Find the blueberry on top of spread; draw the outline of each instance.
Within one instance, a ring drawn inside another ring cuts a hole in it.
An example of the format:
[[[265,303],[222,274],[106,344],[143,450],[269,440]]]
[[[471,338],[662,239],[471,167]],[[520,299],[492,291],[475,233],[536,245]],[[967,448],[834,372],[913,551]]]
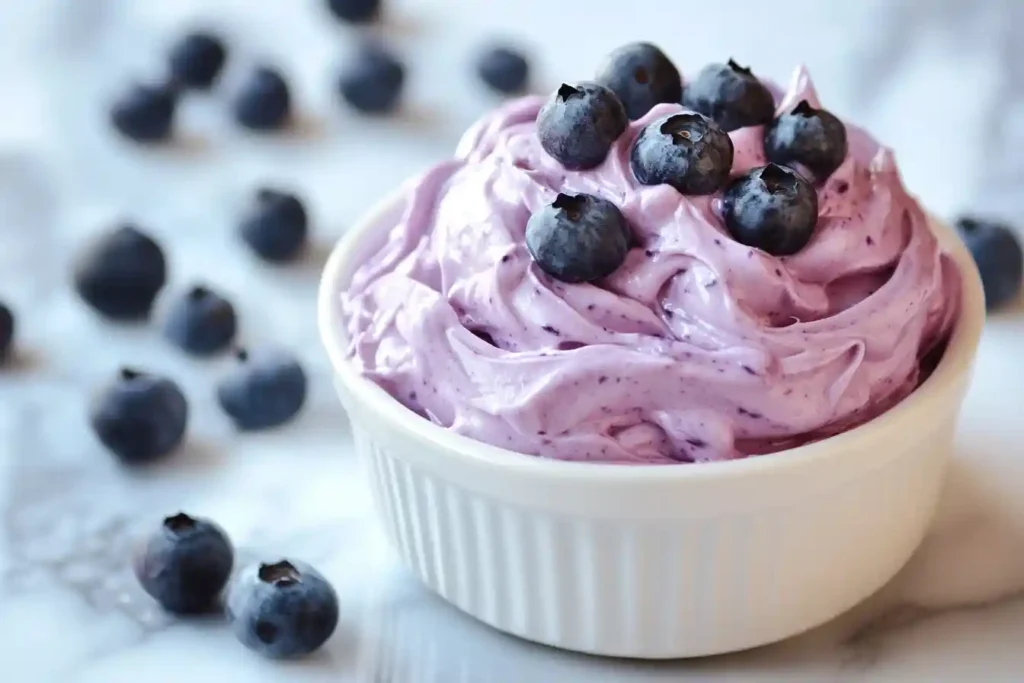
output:
[[[775,256],[791,255],[801,250],[813,237],[818,215],[818,203],[816,191],[800,174],[791,169],[770,163],[766,166],[754,169],[731,182],[723,194],[723,213],[725,224],[733,238],[740,243],[758,248]]]
[[[544,150],[569,170],[583,170],[596,167],[604,161],[614,142],[627,128],[628,118],[621,102],[614,92],[599,83],[583,82],[574,85],[562,84],[550,97],[539,113],[537,119],[537,134]]]
[[[614,204],[602,198],[585,194],[558,194],[554,201],[534,212],[526,226],[526,244],[537,265],[550,276],[567,283],[592,282],[608,276],[622,264],[629,249],[631,232],[625,218]]]
[[[698,195],[714,193],[725,184],[733,162],[734,150],[732,140],[711,120],[702,114],[686,112],[660,118],[647,126],[635,141],[630,154],[631,167],[637,180],[644,185],[670,184],[683,194]]]
[[[621,100],[630,119],[638,119],[658,103],[679,103],[682,93],[682,81],[679,71],[667,56],[654,44],[638,42],[625,45],[610,53],[599,69],[596,80],[612,90]]]
[[[694,80],[685,86],[682,101],[684,106],[712,118],[726,132],[749,126],[765,124],[771,121],[774,114],[774,100],[770,91],[748,68],[742,67],[731,59],[725,64],[709,64],[702,69]]]
[[[845,126],[840,119],[826,110],[812,107],[806,100],[802,100],[792,111],[782,114],[768,125],[764,138],[764,150],[768,161],[796,168],[802,165],[818,182],[825,181],[843,162],[847,153],[847,138]]]

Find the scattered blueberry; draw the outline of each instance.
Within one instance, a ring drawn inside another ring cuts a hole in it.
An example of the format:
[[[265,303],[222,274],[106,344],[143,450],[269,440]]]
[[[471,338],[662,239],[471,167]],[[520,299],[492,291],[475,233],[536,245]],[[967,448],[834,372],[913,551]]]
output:
[[[113,126],[124,136],[136,142],[149,143],[166,140],[171,137],[177,100],[177,93],[170,85],[135,84],[113,104],[110,115]]]
[[[546,273],[561,281],[571,283],[596,281],[611,274],[622,264],[629,249],[631,233],[625,218],[614,204],[604,199],[586,194],[558,194],[554,201],[533,213],[526,226],[526,244],[537,265]]]
[[[228,300],[204,286],[195,286],[171,305],[164,327],[164,334],[171,342],[183,350],[194,355],[209,355],[226,349],[231,343],[235,336],[237,328],[237,320],[234,307]]]
[[[381,0],[327,0],[328,7],[332,14],[340,20],[352,23],[363,23],[373,20],[379,16]]]
[[[281,191],[264,188],[257,191],[254,204],[243,219],[240,228],[242,238],[254,251],[260,257],[268,261],[277,263],[291,260],[300,252],[306,241],[308,230],[308,217],[302,201],[295,195]]]
[[[195,32],[185,36],[173,46],[169,58],[171,75],[175,82],[196,89],[207,89],[211,87],[224,66],[227,56],[226,48],[222,40],[213,34],[202,32]]]
[[[15,319],[12,311],[8,306],[0,301],[0,364],[7,357],[13,345],[15,330]]]
[[[339,609],[337,594],[329,582],[312,567],[302,562],[282,560],[272,564],[257,564],[242,571],[231,584],[227,598],[227,617],[237,638],[251,649],[272,658],[292,658],[310,654],[323,645],[333,633],[338,623]]]
[[[235,101],[234,108],[235,118],[242,126],[257,131],[266,131],[279,129],[285,126],[289,119],[291,111],[291,94],[287,83],[279,72],[269,67],[258,67],[249,77],[242,87]]]
[[[971,253],[978,267],[984,290],[987,310],[995,310],[1014,300],[1020,292],[1024,275],[1024,257],[1019,239],[1011,228],[1003,224],[977,218],[965,217],[959,219],[956,224],[959,234]]]
[[[583,82],[575,85],[563,84],[552,95],[537,116],[537,130],[542,148],[569,170],[593,169],[604,161],[614,142],[625,130],[628,124],[628,118],[621,102],[611,90],[597,83]]]
[[[621,100],[630,119],[635,120],[646,114],[651,108],[660,103],[678,103],[682,95],[682,81],[679,71],[664,53],[657,47],[649,43],[639,42],[625,45],[612,52],[599,69],[596,80],[612,90]]]
[[[529,67],[526,57],[520,52],[508,47],[499,46],[490,48],[480,56],[477,66],[477,73],[484,83],[497,92],[505,94],[513,94],[521,92],[526,88],[529,72]]]
[[[391,112],[398,105],[405,79],[405,67],[397,58],[384,48],[378,45],[368,45],[359,50],[353,60],[343,71],[338,82],[339,91],[343,99],[352,107],[358,111],[367,114],[381,114]]]
[[[686,86],[683,96],[684,106],[712,118],[726,133],[744,127],[770,123],[774,114],[774,100],[770,91],[746,68],[740,66],[730,59],[727,64],[710,64],[702,69],[694,81]]]
[[[132,225],[126,224],[98,238],[84,250],[77,260],[74,272],[74,286],[81,298],[98,312],[109,318],[117,320],[138,320],[148,317],[155,298],[166,282],[166,265],[163,251],[153,239]]]
[[[251,353],[243,350],[237,353],[239,363],[218,385],[217,392],[219,403],[240,430],[257,430],[277,426],[289,421],[299,412],[305,402],[308,378],[298,360],[291,354],[278,350],[264,350]]]
[[[726,183],[733,162],[734,148],[731,139],[710,119],[698,113],[680,113],[661,118],[651,123],[643,130],[634,143],[630,156],[631,168],[637,180],[644,185],[670,184],[683,194],[700,195],[714,193]]]
[[[804,99],[791,112],[782,114],[769,125],[764,136],[764,151],[769,161],[795,168],[799,165],[810,171],[816,181],[824,181],[841,165],[847,155],[847,142],[846,129],[842,121],[828,111],[812,107]]]
[[[207,612],[217,605],[218,599],[230,576],[234,557],[232,544],[222,529],[210,520],[191,517],[183,512],[163,519],[162,525],[136,546],[133,556],[133,570],[143,589],[165,609],[177,614],[193,614]]]
[[[101,442],[123,462],[131,465],[152,462],[171,452],[183,441],[188,417],[187,402],[179,387],[170,379],[157,375],[124,368],[115,382],[101,391],[93,400],[90,410],[90,423]]]
[[[731,182],[723,193],[723,213],[725,224],[733,238],[744,245],[755,247],[775,256],[791,255],[801,250],[813,237],[818,215],[818,203],[816,191],[798,172],[769,162],[765,167],[756,168]]]

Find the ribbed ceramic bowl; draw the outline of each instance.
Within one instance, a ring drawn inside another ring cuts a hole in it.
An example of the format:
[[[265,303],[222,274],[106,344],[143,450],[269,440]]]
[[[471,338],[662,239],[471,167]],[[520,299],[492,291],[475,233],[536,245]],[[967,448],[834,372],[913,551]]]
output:
[[[783,639],[830,620],[876,591],[902,567],[921,540],[933,515],[984,320],[983,294],[972,258],[947,227],[935,221],[933,229],[963,271],[963,311],[940,366],[915,393],[882,416],[847,433],[774,455],[718,463],[671,466],[627,466],[554,461],[515,453],[454,434],[411,413],[349,364],[338,298],[355,269],[380,247],[404,202],[400,197],[387,200],[339,243],[326,266],[321,285],[318,315],[322,338],[333,365],[338,393],[351,418],[356,447],[368,467],[374,496],[385,530],[405,562],[428,586],[459,609],[500,630],[552,646],[589,653],[640,658],[692,657],[745,649]]]

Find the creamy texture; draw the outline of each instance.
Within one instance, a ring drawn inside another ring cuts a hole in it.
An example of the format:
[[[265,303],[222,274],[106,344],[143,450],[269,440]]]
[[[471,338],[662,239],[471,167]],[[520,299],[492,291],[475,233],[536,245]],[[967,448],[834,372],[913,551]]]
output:
[[[543,99],[525,97],[483,118],[464,135],[454,160],[439,165],[407,187],[404,210],[378,229],[391,231],[383,247],[359,268],[341,299],[353,364],[407,407],[453,431],[515,451],[560,459],[636,463],[663,463],[720,460],[780,450],[840,432],[876,416],[913,391],[944,342],[959,310],[960,276],[931,233],[925,213],[903,187],[891,153],[854,126],[847,126],[850,150],[844,163],[819,189],[820,217],[813,241],[795,256],[777,258],[731,240],[719,216],[720,198],[683,196],[670,186],[639,186],[629,167],[629,147],[645,124],[682,108],[661,104],[630,125],[600,168],[568,172],[540,149],[534,123]],[[545,275],[534,265],[523,241],[528,216],[561,192],[595,194],[618,204],[640,242],[614,274],[599,284],[563,284]],[[734,175],[764,164],[761,127],[733,131]],[[782,112],[803,100],[820,107],[807,74],[801,68],[779,103]]]

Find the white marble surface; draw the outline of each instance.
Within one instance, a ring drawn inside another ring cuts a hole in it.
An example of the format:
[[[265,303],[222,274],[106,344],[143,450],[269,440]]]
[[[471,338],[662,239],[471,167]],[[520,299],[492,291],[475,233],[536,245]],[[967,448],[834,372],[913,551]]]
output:
[[[364,681],[400,683],[538,681],[1024,681],[1024,427],[1018,418],[1024,405],[1024,306],[990,319],[957,442],[957,459],[934,531],[903,573],[879,595],[834,623],[788,642],[747,653],[693,662],[649,664],[579,657],[516,641],[475,623],[432,597],[398,567],[370,519],[367,492],[350,448],[345,417],[333,397],[314,326],[314,290],[323,254],[353,220],[396,181],[448,154],[461,129],[493,101],[467,75],[472,50],[493,34],[518,38],[535,53],[539,84],[588,75],[602,52],[625,40],[645,37],[667,47],[684,70],[731,55],[778,79],[800,60],[808,62],[827,105],[864,123],[896,148],[908,182],[940,215],[981,208],[1023,222],[1024,54],[1011,43],[1024,37],[1024,4],[1014,0],[806,2],[590,2],[586,0],[398,1],[384,31],[412,66],[407,110],[394,121],[366,122],[341,110],[331,91],[333,69],[355,36],[325,20],[319,1],[187,0],[2,0],[0,11],[0,292],[20,313],[19,357],[13,368],[0,372],[0,680],[21,683]],[[231,293],[241,308],[245,341],[288,344],[302,354],[313,375],[312,399],[300,421],[271,435],[236,435],[212,404],[212,384],[224,361],[191,362],[165,346],[151,327],[115,327],[99,323],[69,292],[67,263],[77,244],[118,217],[132,218],[159,235],[170,253],[173,291],[200,279]],[[292,555],[315,563],[337,584],[344,608],[340,629],[321,654],[303,663],[274,665],[244,650],[217,621],[178,622],[163,615],[134,587],[125,554],[138,529],[179,508],[218,519],[235,538],[243,561]],[[105,102],[131,76],[155,73],[168,40],[195,22],[213,25],[229,36],[233,50],[228,78],[214,95],[189,100],[181,113],[181,142],[167,151],[142,151],[113,137],[105,124]],[[87,395],[125,361],[170,373],[183,383],[195,409],[187,447],[164,465],[139,473],[118,468],[90,436],[84,419]],[[232,232],[239,205],[258,181],[294,185],[310,200],[318,246],[303,265],[270,270],[246,256]],[[253,139],[231,127],[225,99],[245,67],[262,58],[285,67],[296,85],[302,115],[298,131],[281,139]]]

